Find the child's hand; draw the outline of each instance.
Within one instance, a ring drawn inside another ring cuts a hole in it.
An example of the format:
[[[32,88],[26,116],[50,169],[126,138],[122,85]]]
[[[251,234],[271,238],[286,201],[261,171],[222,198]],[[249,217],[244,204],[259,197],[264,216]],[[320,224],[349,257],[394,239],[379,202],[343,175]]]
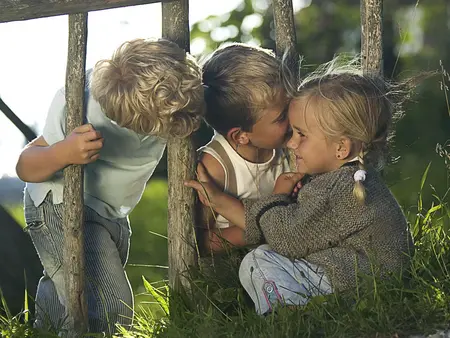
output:
[[[207,172],[205,167],[203,163],[199,161],[197,168],[197,180],[184,181],[185,186],[193,188],[197,191],[199,198],[202,204],[206,206],[214,208],[217,196],[221,194],[222,192],[215,184],[210,176]]]
[[[76,128],[64,139],[66,163],[68,164],[87,164],[95,161],[100,157],[99,153],[103,145],[103,139],[100,132],[96,131],[91,124],[86,124]]]
[[[297,173],[292,172],[288,173],[283,173],[278,177],[273,190],[273,194],[286,194],[290,195],[294,197],[298,194],[298,192],[301,187],[300,181],[304,176],[304,174],[296,172]]]
[[[298,181],[296,185],[295,185],[291,194],[291,197],[295,199],[297,198],[299,190],[302,188],[302,184],[301,181]]]

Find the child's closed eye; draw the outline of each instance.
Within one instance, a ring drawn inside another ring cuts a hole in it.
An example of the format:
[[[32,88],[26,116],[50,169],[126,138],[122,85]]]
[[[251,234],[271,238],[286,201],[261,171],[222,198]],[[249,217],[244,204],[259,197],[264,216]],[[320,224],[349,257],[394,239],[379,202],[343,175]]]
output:
[[[288,131],[286,133],[286,138],[291,138],[293,134],[293,130],[289,127]]]
[[[295,133],[301,137],[305,137],[306,136],[302,131],[301,129],[294,125],[291,127],[295,132]]]
[[[285,108],[272,123],[282,123],[286,121],[288,117],[288,110],[289,109]]]

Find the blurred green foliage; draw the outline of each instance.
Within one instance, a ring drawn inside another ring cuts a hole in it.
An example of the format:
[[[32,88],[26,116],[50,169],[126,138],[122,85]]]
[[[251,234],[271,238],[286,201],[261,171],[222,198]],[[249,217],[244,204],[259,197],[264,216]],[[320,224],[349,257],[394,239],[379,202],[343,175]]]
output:
[[[136,305],[146,306],[139,303],[149,301],[149,297],[141,294],[145,292],[142,275],[150,282],[157,282],[167,279],[167,270],[168,260],[167,239],[160,236],[167,236],[167,182],[162,179],[152,179],[147,186],[141,200],[130,216],[130,221],[132,230],[130,254],[126,270],[135,295]]]
[[[387,78],[399,79],[425,71],[436,71],[450,70],[450,2],[446,0],[422,1],[412,0],[384,0],[383,27],[383,45],[384,73]],[[417,183],[429,162],[442,162],[435,150],[437,144],[444,144],[450,137],[450,110],[446,102],[444,92],[450,82],[449,76],[443,77],[442,73],[428,79],[419,85],[413,100],[406,105],[406,114],[396,127],[396,137],[393,144],[393,157],[399,157],[396,163],[386,168],[385,173],[388,182],[402,206],[407,209],[416,203]],[[304,59],[301,76],[315,69],[318,64],[331,60],[336,53],[347,53],[356,54],[360,52],[360,0],[294,0],[295,18],[297,42],[297,50]],[[194,24],[191,32],[192,44],[202,39],[206,49],[201,57],[211,52],[222,44],[234,41],[255,44],[271,49],[275,48],[272,4],[271,0],[243,0],[239,6],[229,14],[209,17],[204,21]],[[429,185],[424,189],[430,189],[432,185],[440,195],[444,194],[448,178],[444,166],[432,165],[429,177]],[[423,203],[430,204],[432,199],[428,198]],[[210,136],[205,134],[204,140]]]

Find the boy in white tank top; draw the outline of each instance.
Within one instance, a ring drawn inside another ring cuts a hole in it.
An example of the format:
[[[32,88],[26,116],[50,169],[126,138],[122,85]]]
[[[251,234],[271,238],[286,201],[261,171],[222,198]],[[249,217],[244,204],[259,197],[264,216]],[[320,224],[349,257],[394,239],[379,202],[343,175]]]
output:
[[[287,138],[288,126],[287,113],[288,99],[283,89],[280,77],[280,62],[270,50],[241,44],[232,44],[215,51],[203,66],[203,81],[205,89],[206,114],[204,119],[215,131],[213,138],[207,145],[198,149],[200,160],[213,180],[226,192],[240,198],[258,198],[271,194],[276,179],[281,173],[290,171],[287,157],[281,148]],[[229,222],[220,215],[214,215],[206,208],[203,243],[206,251],[222,251],[226,242],[236,246],[245,245],[243,231]]]

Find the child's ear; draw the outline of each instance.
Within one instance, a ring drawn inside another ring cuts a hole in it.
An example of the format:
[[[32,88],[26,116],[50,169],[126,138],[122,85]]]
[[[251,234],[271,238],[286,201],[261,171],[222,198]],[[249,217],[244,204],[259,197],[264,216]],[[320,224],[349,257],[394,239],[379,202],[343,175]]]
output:
[[[242,131],[240,128],[236,127],[234,128],[230,129],[227,134],[227,136],[233,140],[235,144],[240,145],[245,145],[249,143],[248,133]]]
[[[351,140],[349,138],[345,137],[341,137],[337,143],[336,144],[336,158],[339,160],[346,160],[352,153],[353,144]]]

